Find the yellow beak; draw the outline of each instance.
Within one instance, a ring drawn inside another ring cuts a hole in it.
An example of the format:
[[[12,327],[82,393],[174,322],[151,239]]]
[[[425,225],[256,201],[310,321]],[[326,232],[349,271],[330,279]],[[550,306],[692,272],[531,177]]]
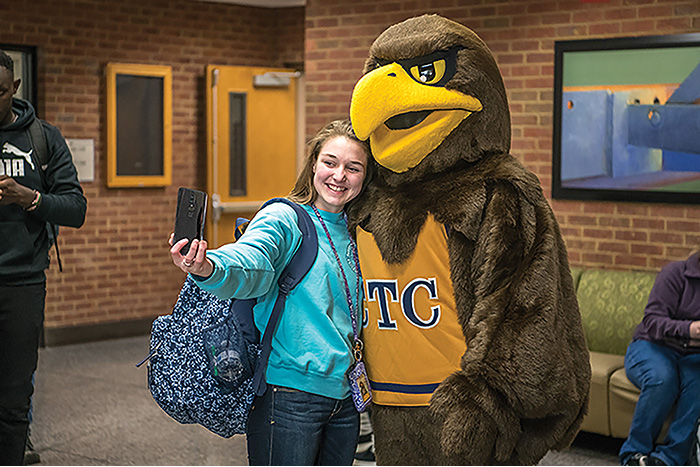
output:
[[[392,63],[372,71],[361,78],[353,90],[350,111],[350,116],[355,133],[362,140],[370,139],[370,144],[374,158],[381,165],[397,173],[402,173],[416,166],[431,152],[466,118],[473,113],[482,110],[482,103],[474,97],[441,87],[424,85],[412,79],[398,63]],[[387,120],[411,112],[423,112],[419,114],[413,114],[417,123],[406,123],[411,119],[403,120],[403,124],[387,125]]]

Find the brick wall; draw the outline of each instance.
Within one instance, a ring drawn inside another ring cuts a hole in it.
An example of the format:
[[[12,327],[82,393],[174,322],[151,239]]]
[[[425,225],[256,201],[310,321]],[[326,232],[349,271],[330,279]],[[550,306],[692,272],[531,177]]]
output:
[[[513,153],[540,177],[546,194],[550,193],[551,155],[553,40],[562,39],[696,32],[700,30],[700,4],[695,0],[615,0],[586,3],[576,0],[561,1],[353,0],[308,0],[306,8],[263,9],[187,0],[35,0],[31,2],[0,2],[0,42],[39,46],[39,114],[59,127],[67,138],[94,138],[96,181],[83,184],[89,201],[87,224],[80,230],[63,228],[60,237],[64,273],[58,273],[54,257],[48,276],[47,329],[149,318],[170,310],[183,277],[170,263],[165,240],[172,227],[177,186],[205,187],[205,111],[204,68],[206,64],[277,66],[304,64],[307,75],[307,133],[311,135],[330,119],[347,116],[350,93],[359,76],[370,44],[387,26],[417,14],[437,12],[473,28],[490,45],[502,70],[510,100],[513,126]],[[167,188],[111,189],[106,187],[104,66],[110,61],[169,65],[173,67],[173,184]],[[623,269],[656,269],[669,260],[684,258],[700,241],[700,206],[624,203],[553,201],[553,207],[560,222],[574,265]]]
[[[307,130],[310,134],[330,119],[347,116],[352,88],[359,77],[371,42],[389,25],[419,14],[437,13],[470,27],[482,37],[492,50],[503,75],[510,102],[513,135],[511,152],[538,176],[548,197],[551,193],[553,53],[555,40],[686,33],[700,31],[700,3],[696,0],[627,0],[565,1],[521,0],[500,1],[456,0],[307,0],[306,11]],[[573,265],[617,269],[655,270],[670,260],[682,259],[700,245],[700,205],[681,205],[616,202],[583,202],[554,200],[552,204],[562,229]]]
[[[61,228],[60,249],[64,272],[58,273],[55,257],[49,272],[46,317],[46,329],[143,319],[170,312],[184,277],[171,263],[166,242],[173,225],[177,190],[180,185],[204,188],[206,163],[204,69],[207,64],[273,66],[303,62],[304,8],[264,9],[188,0],[33,0],[29,2],[1,2],[0,7],[0,43],[38,45],[38,114],[59,127],[66,138],[87,138],[95,140],[95,181],[82,183],[88,199],[87,221],[80,230]],[[173,183],[168,188],[115,189],[106,187],[106,151],[105,66],[109,61],[173,66]]]

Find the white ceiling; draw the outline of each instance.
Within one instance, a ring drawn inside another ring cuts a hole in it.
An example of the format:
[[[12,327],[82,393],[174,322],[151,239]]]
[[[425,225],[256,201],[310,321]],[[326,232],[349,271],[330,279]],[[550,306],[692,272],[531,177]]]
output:
[[[268,8],[274,8],[297,7],[305,5],[306,0],[196,0],[200,1],[235,4],[240,5],[261,7]]]

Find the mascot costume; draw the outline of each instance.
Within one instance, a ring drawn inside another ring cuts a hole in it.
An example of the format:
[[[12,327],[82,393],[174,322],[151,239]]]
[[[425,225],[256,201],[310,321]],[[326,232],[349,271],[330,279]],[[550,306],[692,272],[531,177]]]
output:
[[[510,116],[503,82],[492,54],[482,40],[465,26],[435,15],[425,15],[389,27],[372,44],[363,75],[353,91],[350,115],[357,136],[370,142],[377,172],[364,194],[350,209],[351,228],[357,237],[365,283],[365,354],[374,400],[371,411],[377,464],[420,465],[457,464],[535,464],[551,449],[566,448],[575,437],[587,409],[590,378],[589,359],[565,247],[557,222],[536,177],[510,154]]]

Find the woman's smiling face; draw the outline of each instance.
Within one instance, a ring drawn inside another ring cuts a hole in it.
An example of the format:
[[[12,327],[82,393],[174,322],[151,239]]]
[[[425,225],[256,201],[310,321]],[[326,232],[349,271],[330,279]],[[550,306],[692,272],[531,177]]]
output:
[[[353,199],[360,193],[365,175],[367,163],[367,155],[361,145],[343,136],[328,140],[321,149],[314,167],[314,186],[318,194],[315,203],[318,208],[330,212],[339,212],[344,208],[345,204]]]

